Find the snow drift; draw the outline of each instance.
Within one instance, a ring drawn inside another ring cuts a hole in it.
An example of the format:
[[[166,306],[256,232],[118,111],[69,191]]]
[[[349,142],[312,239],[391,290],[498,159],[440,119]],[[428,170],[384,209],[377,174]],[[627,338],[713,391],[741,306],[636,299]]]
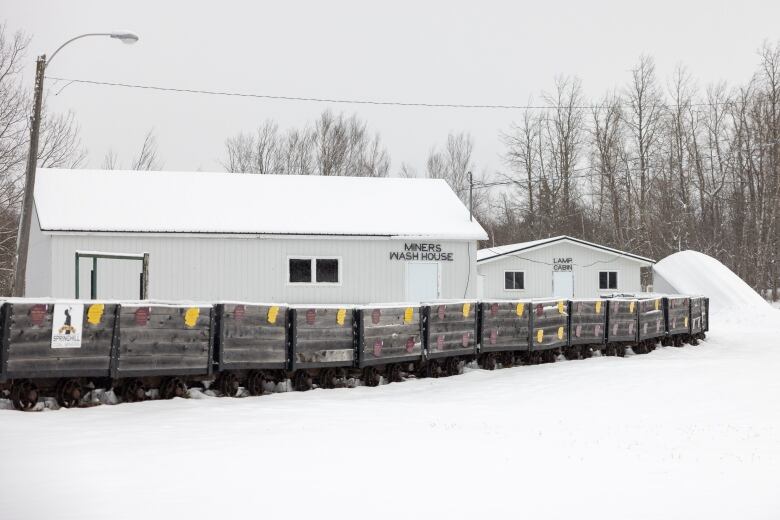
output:
[[[654,289],[659,292],[671,292],[685,294],[709,296],[710,300],[710,313],[717,314],[726,311],[740,313],[747,312],[760,314],[771,309],[768,303],[735,273],[716,259],[697,251],[687,250],[670,255],[654,265]]]

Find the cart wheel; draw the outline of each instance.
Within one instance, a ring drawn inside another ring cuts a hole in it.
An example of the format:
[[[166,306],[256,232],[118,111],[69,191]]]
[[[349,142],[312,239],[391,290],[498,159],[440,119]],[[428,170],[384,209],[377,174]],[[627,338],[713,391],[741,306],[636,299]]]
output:
[[[321,388],[332,389],[336,387],[336,383],[337,375],[336,371],[332,368],[325,368],[320,370],[318,378],[318,383]]]
[[[616,346],[616,355],[619,357],[625,357],[626,353],[626,346],[624,345],[620,345]]]
[[[568,347],[564,349],[564,357],[568,360],[575,360],[579,359],[579,349],[576,347]]]
[[[310,375],[304,370],[297,370],[293,375],[292,381],[293,389],[297,391],[309,391],[312,387],[312,379]]]
[[[128,403],[144,401],[146,397],[145,390],[143,383],[140,379],[128,379],[122,384],[121,391],[121,395],[122,401]]]
[[[227,371],[219,374],[217,381],[217,388],[223,396],[234,397],[237,395],[240,387],[240,382],[238,376],[233,372]]]
[[[450,357],[445,360],[444,367],[444,372],[449,376],[453,376],[461,374],[462,372],[460,360],[458,357]]]
[[[542,352],[542,361],[545,363],[554,363],[556,360],[556,355],[554,350],[546,350]]]
[[[185,397],[188,395],[187,386],[184,380],[178,377],[164,378],[160,385],[160,397],[163,399],[172,399],[176,397]]]
[[[432,359],[427,361],[426,368],[426,373],[427,377],[437,378],[440,377],[442,370],[439,361],[435,359]]]
[[[265,373],[261,371],[252,371],[248,374],[247,381],[247,389],[251,396],[258,396],[263,395],[264,391],[265,391],[264,386],[267,380]]]
[[[504,352],[502,357],[501,362],[503,368],[512,368],[515,364],[515,355],[513,351]]]
[[[495,354],[496,353],[490,352],[483,354],[480,364],[483,369],[491,371],[496,369],[497,365],[497,362]]]
[[[580,350],[580,355],[581,359],[586,359],[591,358],[593,353],[591,349],[588,345],[583,345]]]
[[[384,376],[387,382],[387,383],[400,382],[402,381],[401,366],[398,364],[390,364],[385,367]]]
[[[55,396],[57,401],[60,406],[67,408],[78,406],[81,400],[82,394],[82,388],[78,379],[70,378],[63,378],[58,380],[55,391]]]
[[[26,411],[34,408],[38,401],[38,389],[36,385],[28,379],[14,381],[11,391],[11,397],[14,407],[18,410]]]
[[[363,379],[365,385],[371,387],[375,387],[379,385],[381,377],[376,368],[372,366],[368,366],[363,369],[362,379]]]

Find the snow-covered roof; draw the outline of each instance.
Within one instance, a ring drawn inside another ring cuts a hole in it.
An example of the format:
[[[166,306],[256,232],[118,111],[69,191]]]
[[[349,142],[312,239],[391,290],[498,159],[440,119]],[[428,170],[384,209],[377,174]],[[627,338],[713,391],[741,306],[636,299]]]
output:
[[[593,248],[613,253],[617,255],[638,261],[645,264],[653,264],[654,260],[633,254],[565,235],[525,242],[506,245],[486,248],[478,250],[477,255],[477,262],[491,261],[500,257],[520,252],[524,252],[546,246],[561,242],[568,242],[586,247]]]
[[[476,220],[470,222],[468,211],[444,180],[420,179],[301,176],[190,172],[150,172],[90,170],[39,169],[34,194],[41,230],[67,232],[123,232],[306,235],[336,235],[478,240],[487,238],[485,231]]]

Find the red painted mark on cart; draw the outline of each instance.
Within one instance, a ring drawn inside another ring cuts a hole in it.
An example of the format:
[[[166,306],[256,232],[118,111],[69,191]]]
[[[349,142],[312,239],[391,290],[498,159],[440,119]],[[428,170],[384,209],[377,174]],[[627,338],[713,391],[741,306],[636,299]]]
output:
[[[140,326],[146,326],[149,320],[150,314],[150,308],[146,307],[139,307],[134,314],[135,323]]]
[[[633,334],[634,328],[634,323],[630,321],[628,331],[629,334]]]
[[[374,344],[373,351],[373,355],[376,357],[381,357],[382,354],[383,342],[381,339],[377,339]]]
[[[234,320],[238,321],[242,321],[245,317],[245,306],[243,305],[236,305],[234,308],[233,312],[233,316]]]
[[[442,305],[440,305],[437,311],[439,319],[443,320],[444,318],[445,320],[446,312],[446,306]]]
[[[409,354],[410,353],[414,350],[415,345],[415,341],[414,337],[409,337],[406,342],[406,350]]]
[[[467,332],[468,333],[464,333],[462,337],[462,343],[463,347],[467,347],[469,345],[471,333]]]
[[[443,335],[438,335],[436,344],[437,350],[438,350],[442,351],[445,343],[445,339]]]
[[[306,323],[310,325],[314,324],[316,320],[316,310],[314,309],[308,309],[306,312]]]
[[[497,303],[493,303],[490,308],[491,317],[492,316],[496,316],[498,312],[499,308],[499,306]]]
[[[379,309],[374,309],[372,312],[371,316],[372,322],[373,324],[377,324],[380,322],[381,314],[381,310]]]
[[[615,335],[617,335],[618,329],[618,323],[615,323],[613,326],[612,334]]]
[[[41,304],[37,304],[30,307],[29,313],[30,319],[34,326],[38,326],[42,325],[45,319],[46,314],[47,310],[47,305]]]
[[[581,324],[578,324],[575,329],[575,334],[577,338],[581,337],[581,334],[582,328]]]
[[[601,326],[598,324],[596,324],[594,330],[594,335],[597,337],[601,335]]]
[[[645,323],[643,325],[643,334],[647,334],[648,325],[649,324]]]
[[[676,328],[676,318],[673,318],[672,325],[672,329]]]
[[[493,329],[490,333],[489,340],[491,344],[496,344],[497,340],[498,333],[497,329]]]

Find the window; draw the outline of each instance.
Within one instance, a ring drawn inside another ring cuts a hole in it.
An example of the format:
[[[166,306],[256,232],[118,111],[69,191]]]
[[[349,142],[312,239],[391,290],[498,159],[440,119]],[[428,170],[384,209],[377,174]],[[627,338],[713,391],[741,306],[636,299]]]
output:
[[[524,290],[524,272],[520,271],[505,271],[505,290]]]
[[[289,279],[290,283],[311,283],[311,259],[289,259]]]
[[[338,283],[338,259],[316,259],[316,283]]]
[[[599,289],[605,290],[610,289],[618,289],[617,278],[617,271],[600,271],[599,274]]]
[[[336,284],[340,282],[339,259],[335,258],[290,258],[288,261],[288,277],[289,283],[295,283],[310,284],[314,283],[321,284]]]

